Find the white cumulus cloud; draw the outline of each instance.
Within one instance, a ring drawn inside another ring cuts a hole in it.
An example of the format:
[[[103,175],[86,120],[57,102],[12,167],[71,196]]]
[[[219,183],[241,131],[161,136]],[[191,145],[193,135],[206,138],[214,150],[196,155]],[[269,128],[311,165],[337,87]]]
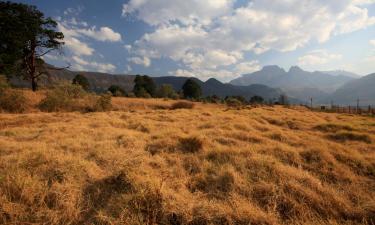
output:
[[[375,24],[375,18],[369,15],[366,5],[374,2],[371,0],[252,0],[236,8],[233,0],[131,0],[123,6],[123,17],[133,16],[153,27],[154,31],[145,34],[132,45],[132,52],[138,59],[167,57],[184,65],[188,69],[174,71],[178,74],[191,74],[203,78],[209,76],[224,77],[234,73],[252,71],[253,66],[243,60],[243,55],[250,52],[261,54],[270,50],[274,50],[283,52],[295,50],[312,42],[324,43],[334,36],[359,30]],[[299,60],[300,64],[323,64],[342,57],[336,54],[320,52],[321,53],[310,53]]]
[[[336,60],[340,60],[342,57],[342,55],[340,54],[336,54],[330,53],[325,50],[314,50],[316,51],[312,51],[305,55],[298,58],[298,64],[302,66],[311,65],[320,65],[329,63]]]

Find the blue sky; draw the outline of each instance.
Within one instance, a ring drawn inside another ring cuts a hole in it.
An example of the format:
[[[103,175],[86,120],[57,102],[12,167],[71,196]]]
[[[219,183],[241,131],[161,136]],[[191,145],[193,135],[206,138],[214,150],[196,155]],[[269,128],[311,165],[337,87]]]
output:
[[[369,0],[205,0],[113,0],[109,1],[95,0],[66,0],[62,1],[26,0],[20,2],[35,5],[48,16],[55,18],[59,24],[59,28],[66,36],[62,55],[51,55],[45,58],[47,62],[60,66],[70,64],[72,70],[83,70],[107,72],[121,74],[146,74],[154,76],[176,75],[181,76],[194,76],[205,80],[213,76],[222,81],[228,81],[240,75],[255,71],[266,65],[278,65],[287,70],[292,66],[297,65],[306,70],[345,70],[364,75],[375,72],[375,0]]]

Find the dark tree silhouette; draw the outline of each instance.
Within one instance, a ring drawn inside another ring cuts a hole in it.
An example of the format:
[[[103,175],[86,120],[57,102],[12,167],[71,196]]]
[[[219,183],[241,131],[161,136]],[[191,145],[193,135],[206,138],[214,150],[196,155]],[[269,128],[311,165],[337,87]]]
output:
[[[183,92],[185,98],[198,99],[199,99],[202,93],[200,85],[195,81],[192,79],[187,79],[182,88]]]
[[[250,103],[253,104],[257,103],[260,104],[264,102],[264,99],[260,96],[254,95],[256,96],[252,96],[250,99]]]
[[[91,88],[90,87],[89,83],[86,77],[80,74],[77,74],[72,81],[73,85],[74,84],[80,85],[85,91],[87,91]]]
[[[126,91],[120,87],[116,85],[111,85],[108,89],[108,91],[112,93],[113,96],[124,96],[126,95]]]
[[[137,75],[134,81],[135,84],[133,90],[134,94],[138,97],[146,97],[143,95],[148,94],[153,97],[155,96],[156,92],[156,85],[152,78],[146,75],[143,76]]]
[[[32,91],[37,91],[37,82],[39,77],[46,73],[45,64],[42,57],[54,50],[58,49],[64,44],[62,40],[64,37],[63,33],[56,31],[57,23],[49,17],[45,18],[43,13],[39,11],[36,7],[20,3],[4,2],[0,2],[0,31],[1,35],[0,54],[0,69],[6,72],[10,70],[18,61],[21,62],[19,68],[19,74],[31,82]]]

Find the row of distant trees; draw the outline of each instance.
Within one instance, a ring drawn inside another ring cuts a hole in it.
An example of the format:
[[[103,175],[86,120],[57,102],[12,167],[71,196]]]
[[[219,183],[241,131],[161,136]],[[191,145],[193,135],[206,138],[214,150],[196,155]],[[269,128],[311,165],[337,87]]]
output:
[[[163,84],[157,88],[157,86],[152,78],[146,75],[136,75],[134,82],[134,87],[131,93],[127,93],[123,88],[117,85],[112,85],[107,89],[113,96],[118,97],[122,96],[148,98],[154,97],[161,98],[169,98],[174,99],[183,98],[195,100],[199,100],[212,103],[221,103],[226,102],[234,105],[247,104],[261,104],[265,103],[287,105],[290,104],[286,95],[280,95],[278,99],[273,99],[268,102],[265,102],[264,98],[256,95],[251,97],[248,101],[244,96],[229,96],[222,98],[216,95],[209,96],[202,98],[202,91],[200,85],[193,79],[187,79],[180,91],[176,91],[170,84]],[[90,85],[88,79],[84,75],[78,74],[73,78],[73,84],[77,84],[81,86],[84,90],[89,91],[90,89]]]
[[[202,92],[200,85],[192,79],[187,79],[183,86],[181,91],[176,92],[172,86],[168,84],[162,84],[159,88],[157,86],[152,78],[146,75],[136,75],[134,82],[134,87],[132,93],[128,93],[121,87],[117,85],[111,85],[107,90],[114,96],[131,96],[147,98],[155,97],[166,98],[170,98],[174,99],[181,98],[193,99],[197,100],[201,98]],[[80,85],[84,90],[89,91],[90,89],[90,85],[88,79],[83,75],[77,74],[72,81],[73,85],[74,84]]]

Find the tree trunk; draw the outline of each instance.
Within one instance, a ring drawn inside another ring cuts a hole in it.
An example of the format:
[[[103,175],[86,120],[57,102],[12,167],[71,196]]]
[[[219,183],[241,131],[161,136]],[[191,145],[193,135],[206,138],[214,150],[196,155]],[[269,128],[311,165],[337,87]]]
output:
[[[36,74],[36,67],[35,54],[36,44],[34,40],[31,44],[31,53],[30,58],[31,56],[30,63],[30,72],[29,77],[31,81],[32,89],[32,90],[34,93],[37,89],[37,78],[35,72]]]
[[[38,86],[37,85],[36,78],[32,77],[31,80],[32,87],[32,91],[35,92],[37,90]]]

